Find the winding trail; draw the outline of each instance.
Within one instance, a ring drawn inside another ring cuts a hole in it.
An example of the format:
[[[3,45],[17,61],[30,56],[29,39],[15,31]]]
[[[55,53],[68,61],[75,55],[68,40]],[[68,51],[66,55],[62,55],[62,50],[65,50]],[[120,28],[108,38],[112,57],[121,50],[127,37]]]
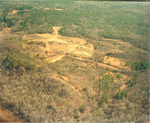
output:
[[[53,27],[54,33],[56,33],[55,35],[51,40],[51,41],[55,41],[53,40],[58,36],[58,32],[56,28],[58,27]],[[45,41],[44,43],[46,43],[46,48],[44,48],[49,50],[48,44],[49,46],[49,41]]]
[[[73,83],[69,81],[68,77],[62,76],[58,76],[60,75],[57,74],[53,75],[52,79],[53,78],[60,81],[61,82],[65,85],[69,87],[67,88],[70,89],[75,92],[77,92],[80,97],[83,97],[81,93],[78,91],[81,89],[76,89],[74,84]]]
[[[52,39],[53,42],[54,40],[58,35],[57,27],[53,27],[54,31],[54,33],[56,33],[54,37]]]
[[[23,43],[23,50],[27,52],[33,56],[37,56],[37,54],[39,58],[43,58],[44,56],[44,60],[49,63],[57,61],[62,59],[67,54],[74,55],[78,57],[85,57],[87,58],[92,57],[94,48],[92,43],[87,43],[86,39],[75,37],[69,37],[63,36],[59,34],[59,30],[63,27],[55,27],[54,25],[53,29],[53,33],[51,34],[47,33],[43,34],[26,34],[23,36],[23,40],[28,41],[29,41],[29,43],[27,42]],[[35,43],[30,43],[30,41],[37,42],[42,42],[44,43],[44,47],[43,45],[38,45]]]

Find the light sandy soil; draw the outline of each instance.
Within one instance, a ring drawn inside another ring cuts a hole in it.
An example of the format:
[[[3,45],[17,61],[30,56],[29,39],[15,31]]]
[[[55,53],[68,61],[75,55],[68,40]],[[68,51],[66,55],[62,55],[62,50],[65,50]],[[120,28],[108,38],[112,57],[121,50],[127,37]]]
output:
[[[50,10],[50,8],[45,8],[46,10]]]
[[[44,60],[47,62],[49,62],[53,63],[57,61],[62,59],[64,56],[65,55],[59,55],[55,56],[50,58],[52,59],[48,58]]]
[[[115,67],[102,63],[98,63],[99,66],[113,70],[119,71],[119,69]]]
[[[124,67],[126,63],[122,62],[117,58],[105,56],[104,59],[103,63],[109,64],[117,67],[122,68]]]
[[[9,14],[17,14],[18,11],[21,11],[19,10],[13,10],[12,13]],[[30,10],[22,10],[25,11],[32,11]]]
[[[60,60],[64,57],[66,53],[69,53],[78,56],[79,58],[86,57],[88,58],[92,56],[93,52],[94,49],[92,44],[87,44],[86,40],[84,39],[79,38],[75,37],[66,37],[59,34],[58,31],[62,28],[60,27],[53,27],[54,31],[53,34],[36,34],[24,35],[23,40],[32,41],[41,41],[46,44],[46,47],[33,45],[29,44],[23,43],[23,46],[24,50],[29,52],[32,56],[37,55],[37,51],[38,52],[45,57],[45,61],[49,62],[53,62],[52,63],[58,60]],[[29,49],[31,50],[28,50]]]
[[[65,9],[55,9],[57,8],[53,9],[49,8],[45,8],[45,10],[56,10],[61,11]]]
[[[2,29],[4,30],[0,32],[3,33],[3,32],[6,33],[10,33],[11,32],[11,28],[5,27],[7,28]]]
[[[124,66],[127,64],[125,62],[121,61],[121,59],[109,56],[105,56],[101,59],[103,59],[102,63],[97,62],[97,63],[99,66],[113,70],[121,71],[119,70],[123,69],[126,70],[130,70],[132,69],[127,66]],[[117,52],[122,52],[124,51],[114,50],[112,51]]]
[[[120,88],[120,90],[124,90],[122,89],[126,88],[127,85],[123,84]]]
[[[54,9],[60,11],[65,10],[63,9]]]
[[[11,14],[15,14],[19,11],[21,10],[13,10]]]

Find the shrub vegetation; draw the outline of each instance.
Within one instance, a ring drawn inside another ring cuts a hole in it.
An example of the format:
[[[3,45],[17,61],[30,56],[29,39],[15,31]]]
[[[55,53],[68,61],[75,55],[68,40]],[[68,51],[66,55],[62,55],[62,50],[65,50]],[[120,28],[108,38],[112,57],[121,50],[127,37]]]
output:
[[[19,53],[10,53],[12,54],[7,54],[6,58],[3,59],[2,64],[4,66],[9,69],[20,69],[18,68],[23,67],[27,70],[31,70],[35,68],[36,66],[32,61],[32,60],[28,55]]]
[[[148,122],[149,114],[149,70],[149,56],[149,24],[144,22],[144,16],[143,12],[145,8],[142,3],[138,2],[131,3],[125,2],[88,1],[54,0],[23,0],[19,1],[9,0],[5,1],[0,0],[0,4],[0,86],[0,105],[11,110],[18,115],[22,115],[22,118],[27,119],[32,122],[68,122],[73,118],[77,118],[82,117],[87,110],[92,107],[93,111],[88,118],[84,118],[86,122],[113,122],[117,123],[122,122]],[[53,63],[47,63],[43,60],[48,57],[41,56],[38,51],[37,56],[41,59],[32,59],[29,55],[25,54],[26,51],[21,44],[24,43],[46,46],[40,37],[40,41],[35,41],[23,42],[24,35],[38,33],[53,33],[53,26],[60,27],[59,34],[66,36],[71,36],[83,38],[87,41],[87,47],[89,43],[94,46],[93,55],[91,58],[81,57],[67,53],[65,55],[61,60]],[[126,65],[131,67],[133,70],[117,67],[104,63],[104,57],[108,55],[108,57],[113,57],[127,63]],[[114,95],[121,85],[127,82],[128,86],[123,91],[119,91],[114,98]],[[109,102],[109,98],[113,98],[112,103]],[[133,62],[126,62],[128,61],[135,61]],[[59,9],[64,9],[60,11]]]
[[[138,62],[134,62],[132,66],[132,69],[135,70],[145,70],[149,69],[150,63],[148,62],[142,62],[144,61],[140,62],[136,61]]]

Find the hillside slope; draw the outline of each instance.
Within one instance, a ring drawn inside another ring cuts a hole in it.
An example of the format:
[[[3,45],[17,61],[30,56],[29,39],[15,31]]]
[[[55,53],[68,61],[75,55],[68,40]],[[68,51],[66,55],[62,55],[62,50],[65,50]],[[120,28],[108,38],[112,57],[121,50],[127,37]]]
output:
[[[10,0],[6,1],[0,1],[0,76],[0,120],[35,122],[92,122],[147,122],[149,113],[148,105],[149,103],[149,70],[149,23],[144,21],[144,17],[145,5],[141,2],[127,3],[129,2],[110,2],[74,1],[56,0],[20,1],[14,2]]]

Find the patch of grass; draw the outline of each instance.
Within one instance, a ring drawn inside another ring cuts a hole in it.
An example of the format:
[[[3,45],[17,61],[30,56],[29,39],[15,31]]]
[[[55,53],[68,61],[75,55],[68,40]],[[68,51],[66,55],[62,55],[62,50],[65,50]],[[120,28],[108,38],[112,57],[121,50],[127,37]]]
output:
[[[81,104],[80,108],[79,109],[80,112],[83,113],[85,112],[86,108],[86,104]]]
[[[116,78],[121,79],[122,78],[122,74],[118,72],[116,75]]]
[[[103,57],[102,59],[98,62],[103,63],[104,59]]]
[[[150,65],[150,63],[145,61],[140,61],[130,62],[131,61],[127,62],[125,66],[128,66],[132,68],[132,70],[138,70],[136,71],[141,70],[145,70],[149,69]]]
[[[127,93],[125,92],[120,92],[120,89],[118,93],[117,91],[117,95],[116,93],[115,99],[122,99],[127,97]]]
[[[74,118],[78,118],[82,115],[81,114],[79,110],[75,110],[74,113]]]
[[[68,95],[68,91],[63,89],[61,89],[58,95],[61,97],[66,97]]]
[[[134,86],[135,82],[135,80],[130,79],[128,82],[128,83],[130,87]]]
[[[100,106],[102,106],[107,102],[108,102],[109,97],[107,93],[103,93],[103,96],[100,102]]]
[[[112,84],[112,82],[114,82],[114,76],[111,75],[111,74],[107,74],[102,78],[102,81],[100,85],[100,89],[101,91],[106,91],[107,90],[108,91],[109,89],[111,89],[111,84]],[[107,89],[108,89],[108,90]]]
[[[145,62],[141,61],[143,62],[139,61],[138,62],[134,62],[132,65],[132,69],[135,70],[145,70],[149,69],[150,63],[149,62]]]
[[[44,42],[40,41],[29,41],[25,43],[29,44],[33,44],[40,45],[46,47],[46,44]]]
[[[131,67],[133,63],[134,62],[129,61],[124,65],[127,66]]]

